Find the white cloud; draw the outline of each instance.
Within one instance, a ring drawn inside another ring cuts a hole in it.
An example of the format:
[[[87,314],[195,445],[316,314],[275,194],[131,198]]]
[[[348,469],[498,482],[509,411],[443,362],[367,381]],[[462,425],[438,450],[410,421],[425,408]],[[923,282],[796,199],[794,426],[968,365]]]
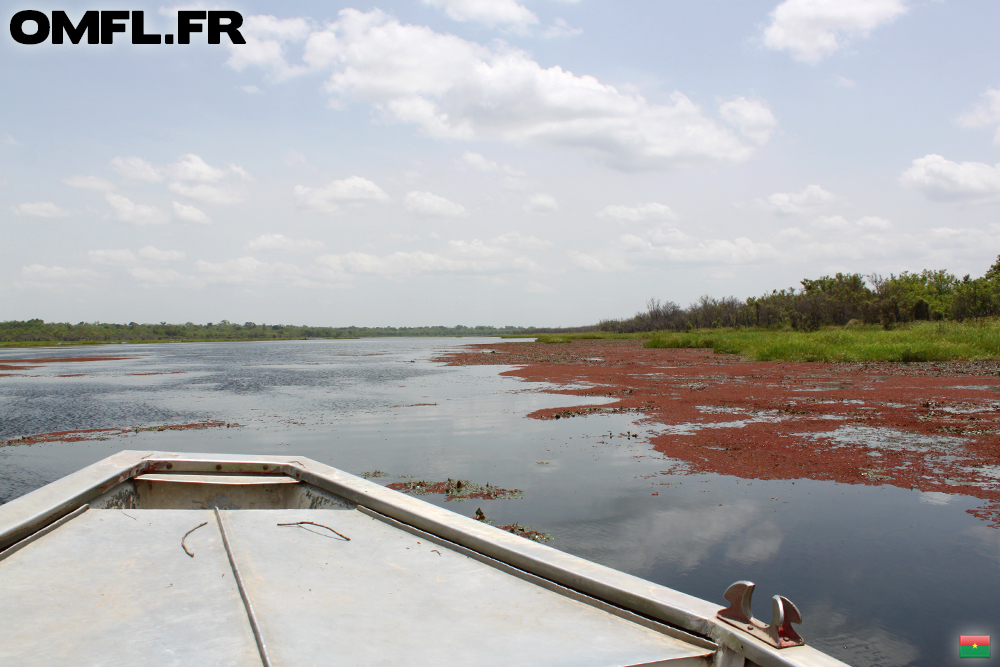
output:
[[[244,245],[243,249],[250,252],[259,251],[282,251],[300,253],[310,253],[325,250],[324,242],[305,239],[292,239],[280,234],[263,234]]]
[[[570,26],[563,18],[556,18],[553,24],[542,33],[544,38],[557,38],[562,37],[575,36],[583,33],[582,29]]]
[[[38,287],[49,289],[61,287],[66,288],[78,287],[83,283],[91,280],[97,276],[95,272],[85,269],[66,268],[57,266],[46,266],[38,264],[33,264],[22,268],[21,274],[23,281],[14,284],[20,287]]]
[[[839,75],[835,77],[835,86],[842,88],[852,88],[856,87],[856,82],[844,76]]]
[[[303,271],[295,265],[287,263],[266,263],[249,256],[216,263],[212,263],[201,260],[196,262],[196,268],[208,281],[232,284],[250,284],[257,285],[275,282],[289,282],[293,284],[309,283]]]
[[[404,204],[406,209],[421,217],[453,218],[465,215],[466,211],[465,207],[440,196],[424,191],[412,191],[407,193]]]
[[[505,248],[498,245],[493,245],[485,243],[477,238],[471,241],[457,240],[449,241],[449,249],[460,255],[484,258],[498,257],[505,253]]]
[[[237,183],[252,180],[250,174],[237,165],[230,164],[225,169],[209,165],[200,156],[193,154],[185,154],[164,170],[170,177],[169,189],[173,192],[203,203],[221,205],[237,203],[243,201],[243,193]],[[207,216],[202,215],[206,220],[195,220],[198,216],[192,212],[197,210],[185,211],[190,214],[190,218],[182,218],[194,222],[207,222]]]
[[[318,258],[324,263],[332,268],[336,268],[352,274],[374,274],[400,276],[416,274],[463,272],[475,273],[477,265],[473,261],[451,259],[439,254],[422,251],[396,252],[383,257],[365,253],[355,252],[338,255],[329,255]]]
[[[158,13],[163,16],[171,17],[176,19],[180,10],[196,10],[224,9],[224,6],[215,2],[206,2],[202,0],[197,0],[193,2],[187,2],[183,4],[170,6],[159,6]]]
[[[138,251],[139,255],[144,258],[160,262],[174,262],[183,260],[185,257],[185,253],[181,251],[171,250],[161,250],[151,246],[145,246]]]
[[[867,216],[859,219],[855,224],[860,227],[864,227],[881,230],[888,230],[893,228],[893,224],[889,220],[874,216]]]
[[[203,183],[189,183],[174,181],[169,184],[169,190],[175,193],[203,203],[221,205],[239,203],[244,199],[242,193],[230,187],[219,187]],[[189,206],[188,209],[197,210]]]
[[[482,276],[515,273],[545,273],[548,269],[519,252],[523,250],[536,250],[546,247],[548,243],[531,236],[525,237],[515,231],[494,238],[487,242],[477,239],[471,241],[459,240],[448,241],[446,252],[429,252],[423,251],[397,252],[382,256],[359,252],[320,256],[316,261],[334,272],[349,275],[371,274],[394,278],[432,274]]]
[[[601,217],[614,219],[623,222],[638,222],[654,220],[676,220],[676,215],[667,205],[653,202],[631,207],[620,205],[609,205],[597,213]]]
[[[908,11],[904,0],[786,0],[771,11],[771,23],[764,31],[764,44],[772,49],[789,51],[793,58],[800,61],[815,63],[832,54],[844,46],[845,40],[854,37],[867,37],[871,30],[898,17]]]
[[[528,189],[530,183],[527,179],[510,176],[505,176],[503,183],[503,187],[508,190],[521,192]]]
[[[676,228],[658,228],[649,231],[647,238],[655,244],[688,244],[693,243],[695,239]],[[622,238],[628,238],[627,236]]]
[[[466,164],[479,170],[489,172],[499,170],[499,165],[495,162],[489,160],[479,153],[469,151],[463,152],[462,161]]]
[[[185,154],[180,157],[177,162],[167,167],[171,178],[176,180],[212,183],[220,181],[227,175],[227,171],[207,164],[200,156],[193,154]]]
[[[567,253],[573,264],[580,268],[591,271],[604,272],[609,272],[628,268],[626,263],[619,258],[610,256],[600,257],[594,254],[588,254],[572,250]]]
[[[835,200],[835,196],[818,185],[812,184],[797,193],[774,193],[767,198],[767,204],[776,214],[794,214],[809,213],[821,208]]]
[[[842,216],[836,215],[838,216],[826,216],[818,218],[811,223],[813,226],[821,230],[830,231],[842,231],[848,229],[851,224]]]
[[[289,66],[285,58],[285,47],[288,43],[300,41],[306,38],[311,30],[309,22],[302,18],[279,19],[270,15],[251,15],[245,17],[240,31],[247,43],[230,49],[231,54],[227,64],[240,72],[248,66],[258,66],[270,71],[271,77],[276,80],[285,79],[307,69],[301,66]]]
[[[143,287],[160,287],[164,286],[187,287],[192,288],[201,286],[203,282],[194,277],[183,274],[175,270],[162,267],[146,267],[139,266],[128,269],[130,276]]]
[[[869,216],[839,229],[818,231],[815,238],[795,228],[779,232],[774,239],[781,242],[779,262],[788,263],[819,262],[826,266],[838,261],[867,262],[878,261],[884,263],[888,260],[899,266],[906,267],[934,265],[946,265],[954,261],[983,262],[983,248],[994,248],[1000,246],[1000,225],[990,225],[989,229],[940,227],[925,231],[910,232],[893,229],[891,223],[885,219]]]
[[[506,233],[498,236],[491,239],[491,243],[504,246],[515,246],[524,249],[538,250],[549,247],[553,244],[549,241],[543,240],[531,235],[525,236],[520,233],[515,231]]]
[[[590,76],[578,76],[559,67],[543,68],[525,52],[500,42],[488,47],[421,26],[405,25],[377,9],[367,13],[344,8],[334,23],[308,34],[303,55],[307,68],[333,70],[325,86],[335,105],[353,101],[371,103],[385,120],[416,125],[428,136],[447,139],[528,142],[594,151],[611,165],[625,170],[669,168],[703,162],[739,162],[749,158],[774,124],[762,102],[736,101],[727,103],[725,114],[752,138],[749,142],[718,120],[708,116],[686,96],[676,91],[666,103],[652,103],[640,95],[625,93]],[[292,70],[282,53],[275,52],[253,64],[270,71]],[[231,47],[234,53],[244,47]]]
[[[173,192],[200,202],[219,205],[237,203],[244,198],[238,182],[252,180],[250,174],[237,165],[230,164],[225,168],[212,167],[199,156],[191,153],[180,156],[178,161],[165,167],[161,167],[134,156],[126,158],[116,157],[111,162],[111,167],[128,181],[138,181],[156,183],[169,179],[168,187]],[[200,216],[191,213],[191,218],[182,218],[194,222],[205,222],[192,219]]]
[[[1000,147],[1000,89],[988,89],[983,95],[984,99],[983,103],[976,105],[971,111],[961,115],[957,119],[958,124],[963,127],[974,128],[998,126],[993,141],[994,145]]]
[[[302,266],[285,262],[263,262],[253,257],[241,257],[220,262],[208,262],[200,260],[195,263],[195,268],[201,275],[199,283],[222,283],[234,285],[252,285],[285,284],[294,287],[349,287],[354,278],[342,266],[337,255],[324,255],[317,258],[313,264]]]
[[[344,204],[356,205],[368,202],[377,202],[386,201],[390,198],[384,191],[371,181],[359,176],[352,176],[345,179],[333,181],[325,187],[314,189],[299,185],[294,188],[295,193],[304,207],[310,210],[326,213],[339,212]]]
[[[140,225],[165,223],[169,219],[166,214],[158,209],[147,205],[136,204],[124,196],[113,193],[107,193],[105,198],[115,211],[119,220]]]
[[[741,265],[769,262],[779,259],[783,256],[773,245],[741,237],[734,239],[697,239],[675,228],[653,229],[640,236],[632,234],[623,235],[615,246],[589,253],[569,251],[571,261],[580,268],[597,272],[628,271],[639,265],[659,266],[665,263],[686,263],[712,265],[718,264]]]
[[[725,121],[738,128],[744,136],[759,145],[765,144],[769,139],[772,132],[777,125],[777,121],[766,104],[757,100],[749,100],[744,97],[739,97],[720,106],[720,115]]]
[[[88,251],[88,256],[91,261],[99,264],[118,265],[133,265],[137,261],[135,256],[129,249],[101,249]]]
[[[932,199],[959,201],[990,202],[1000,200],[1000,164],[992,166],[984,163],[974,162],[956,163],[936,154],[930,154],[922,158],[915,159],[911,167],[901,175],[900,180],[903,185],[916,188]]]
[[[292,149],[290,149],[282,159],[282,163],[286,166],[291,168],[302,167],[307,167],[311,166],[306,156],[299,152]]]
[[[419,235],[412,234],[390,233],[384,237],[389,241],[400,244],[414,244],[422,239]]]
[[[29,203],[23,203],[11,208],[16,214],[47,218],[66,217],[69,213],[52,202],[33,202]]]
[[[103,178],[95,176],[88,176],[77,175],[67,178],[64,182],[72,187],[108,192],[115,188],[113,183]]]
[[[133,156],[124,158],[120,157],[112,158],[111,165],[114,170],[127,180],[132,181],[140,181],[152,183],[163,181],[165,177],[163,170],[140,158]]]
[[[555,293],[557,291],[551,286],[535,281],[529,281],[525,287],[525,291],[530,293],[547,294]]]
[[[193,206],[184,204],[174,201],[172,203],[173,213],[175,217],[181,220],[198,224],[211,224],[211,219],[203,212],[199,209]]]
[[[791,242],[804,241],[810,240],[811,236],[803,231],[798,227],[791,227],[780,230],[776,235],[776,238],[781,241]]]
[[[300,287],[343,287],[352,285],[357,276],[378,276],[393,280],[426,275],[459,275],[497,278],[509,274],[527,275],[549,273],[548,269],[525,255],[525,251],[543,250],[552,244],[536,237],[511,231],[486,241],[475,239],[471,241],[451,240],[442,252],[430,252],[421,250],[391,253],[384,255],[362,252],[320,255],[305,263],[268,262],[249,256],[214,262],[200,260],[195,263],[196,278],[160,268],[130,267],[129,272],[136,280],[149,285],[201,286],[216,283],[239,285],[285,284]],[[244,250],[299,250],[310,252],[320,249],[322,244],[306,240],[298,241],[276,234],[261,236],[244,246]],[[169,252],[145,248],[138,253],[144,258],[157,260],[180,259]],[[123,254],[120,263],[124,264],[127,256]]]
[[[559,207],[557,201],[550,195],[540,193],[530,197],[523,207],[526,212],[534,214],[543,214],[557,211]]]
[[[424,4],[439,9],[443,9],[448,17],[454,20],[462,22],[470,21],[480,23],[489,27],[502,26],[519,31],[524,31],[527,27],[539,23],[536,15],[525,7],[512,0],[423,0]]]
[[[775,263],[812,266],[813,271],[831,272],[849,270],[871,263],[907,268],[923,265],[947,266],[951,262],[983,262],[983,248],[1000,248],[1000,223],[989,225],[988,229],[939,227],[926,231],[895,230],[890,221],[876,216],[865,216],[853,221],[842,216],[828,216],[816,219],[808,228],[790,227],[780,230],[769,239],[740,237],[735,239],[696,237],[675,228],[666,227],[621,236],[617,242],[595,250],[569,253],[572,263],[582,269],[599,272],[661,269],[666,264],[687,264],[702,265],[714,275],[720,275],[720,269],[736,268],[736,275],[745,270],[737,267],[770,265]]]
[[[18,143],[10,134],[6,134],[0,137],[0,143],[7,145],[18,145]]]
[[[506,180],[514,180],[510,177],[523,177],[525,172],[507,165],[500,166],[499,164],[488,159],[480,153],[470,151],[466,151],[462,157],[462,162],[467,165],[484,172],[494,172],[502,169],[505,172],[510,175]]]
[[[740,237],[731,241],[726,239],[710,239],[701,241],[693,246],[655,246],[651,248],[655,254],[671,261],[685,262],[739,264],[754,263],[778,258],[779,254],[771,244],[755,242],[745,237]]]
[[[241,90],[249,94],[257,94],[261,93],[261,89],[254,85],[244,85],[237,87]]]

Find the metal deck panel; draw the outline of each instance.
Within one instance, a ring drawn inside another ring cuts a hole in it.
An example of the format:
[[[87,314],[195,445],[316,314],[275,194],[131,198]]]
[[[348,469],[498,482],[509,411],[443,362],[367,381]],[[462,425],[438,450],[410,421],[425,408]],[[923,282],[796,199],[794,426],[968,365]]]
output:
[[[713,650],[699,648],[529,582],[354,510],[242,510],[222,512],[233,550],[258,617],[265,642],[275,665],[440,665],[458,661],[481,666],[562,665],[603,667],[665,663],[674,666],[705,665]],[[350,538],[348,542],[317,526],[287,527],[276,524],[307,520],[328,526]]]
[[[196,510],[96,510],[90,509],[0,561],[0,664],[5,665],[215,665],[260,667],[260,661],[246,613],[234,581],[213,512]],[[196,556],[188,557],[180,547],[183,534],[203,521],[209,523],[191,534],[185,543]]]
[[[515,536],[304,457],[138,451],[123,451],[0,506],[0,549],[4,549],[31,535],[41,536],[81,506],[140,474],[226,475],[287,475],[307,484],[305,497],[281,506],[321,508],[339,504],[336,496],[358,504],[361,511],[378,513],[550,581],[608,601],[616,605],[706,637],[724,647],[726,655],[720,665],[745,657],[764,667],[847,667],[844,663],[807,645],[778,649],[744,631],[718,620],[718,605]],[[318,500],[308,490],[314,486],[323,492]],[[0,591],[8,584],[0,571]],[[35,606],[30,611],[48,613],[46,609]]]

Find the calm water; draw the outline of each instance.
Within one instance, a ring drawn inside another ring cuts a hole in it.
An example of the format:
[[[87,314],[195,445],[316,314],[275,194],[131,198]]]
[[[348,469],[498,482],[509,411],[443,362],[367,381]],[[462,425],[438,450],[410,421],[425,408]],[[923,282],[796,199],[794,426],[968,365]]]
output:
[[[434,480],[459,477],[525,491],[521,500],[446,502],[434,495],[422,498],[469,516],[479,507],[499,525],[516,521],[554,535],[552,546],[722,604],[722,593],[734,580],[747,579],[757,582],[756,616],[770,619],[769,597],[779,592],[798,604],[805,621],[799,630],[809,643],[855,666],[957,665],[958,634],[1000,634],[994,594],[1000,587],[1000,533],[964,511],[979,504],[974,498],[807,480],[762,482],[718,475],[660,475],[672,462],[651,450],[645,439],[607,438],[608,433],[651,433],[625,415],[600,415],[546,422],[524,418],[532,410],[582,401],[540,392],[541,386],[498,376],[498,367],[444,367],[429,360],[435,354],[477,339],[379,339],[375,340],[110,346],[96,348],[0,349],[0,360],[44,356],[130,356],[127,360],[45,364],[14,377],[0,377],[0,440],[31,434],[86,428],[145,426],[216,419],[242,424],[241,428],[143,433],[97,441],[0,447],[0,502],[5,502],[122,449],[303,455],[358,474],[376,469],[389,473],[382,484],[407,474]]]

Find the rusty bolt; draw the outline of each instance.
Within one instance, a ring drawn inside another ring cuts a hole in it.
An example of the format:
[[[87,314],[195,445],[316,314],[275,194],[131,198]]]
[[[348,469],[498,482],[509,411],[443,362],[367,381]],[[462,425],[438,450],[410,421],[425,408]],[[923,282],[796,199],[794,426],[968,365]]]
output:
[[[221,464],[216,464],[215,468],[217,469],[215,470],[221,470],[222,467]]]
[[[172,469],[172,463],[167,463],[166,466],[167,469]]]

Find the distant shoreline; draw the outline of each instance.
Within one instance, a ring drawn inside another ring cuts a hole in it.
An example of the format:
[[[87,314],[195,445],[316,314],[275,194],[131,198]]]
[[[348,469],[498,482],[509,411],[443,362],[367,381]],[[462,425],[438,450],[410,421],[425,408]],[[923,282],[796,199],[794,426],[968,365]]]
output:
[[[431,338],[435,337],[450,338],[502,337],[498,334],[466,334],[464,335],[420,335],[378,336],[356,336],[294,338],[252,338],[230,339],[219,338],[205,339],[170,339],[136,340],[90,341],[41,341],[19,342],[0,342],[0,348],[22,348],[109,345],[124,345],[187,343],[225,343],[248,342],[281,342],[304,341],[356,340],[382,338]],[[532,337],[529,335],[517,337]]]
[[[592,330],[594,327],[554,328],[507,326],[481,326],[367,327],[322,327],[298,325],[244,323],[238,324],[223,320],[217,323],[197,324],[190,322],[182,324],[170,324],[163,322],[157,324],[84,322],[78,324],[49,322],[38,319],[0,322],[0,347],[31,347],[40,346],[141,343],[297,340],[331,340],[394,337],[471,337],[494,336],[531,336],[544,333],[563,334]]]

